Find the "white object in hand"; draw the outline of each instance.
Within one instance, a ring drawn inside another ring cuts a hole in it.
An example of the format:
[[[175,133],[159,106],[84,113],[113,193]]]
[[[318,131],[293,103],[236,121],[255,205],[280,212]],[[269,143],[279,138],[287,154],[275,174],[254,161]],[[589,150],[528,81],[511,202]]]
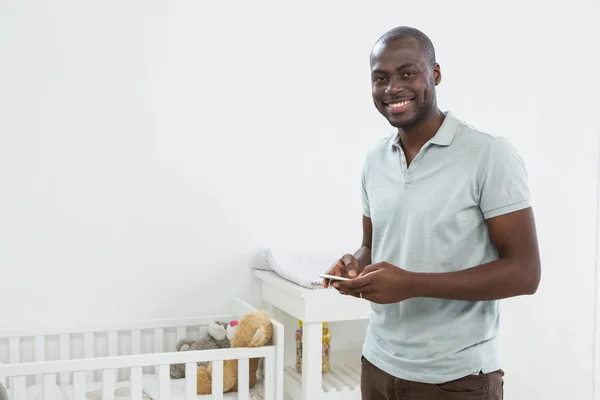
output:
[[[346,281],[351,279],[339,276],[323,274],[320,274],[322,275],[318,275],[322,278],[331,280]]]

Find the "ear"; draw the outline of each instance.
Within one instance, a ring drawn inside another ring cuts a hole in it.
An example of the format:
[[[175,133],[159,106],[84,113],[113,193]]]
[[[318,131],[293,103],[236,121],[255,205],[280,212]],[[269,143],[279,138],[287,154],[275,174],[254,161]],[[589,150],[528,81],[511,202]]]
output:
[[[231,341],[237,329],[236,330],[237,325],[237,321],[230,323],[229,326],[227,328],[227,338]]]
[[[438,86],[441,82],[442,78],[441,69],[440,65],[438,63],[434,64],[433,69],[432,71],[435,85],[436,86]]]
[[[223,340],[226,336],[226,330],[220,323],[214,322],[209,325],[208,330],[208,334],[214,338],[216,340]]]

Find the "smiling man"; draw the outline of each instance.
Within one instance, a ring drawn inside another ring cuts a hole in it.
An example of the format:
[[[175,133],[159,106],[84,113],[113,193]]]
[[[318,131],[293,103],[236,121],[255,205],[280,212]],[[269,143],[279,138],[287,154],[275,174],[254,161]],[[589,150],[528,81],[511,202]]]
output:
[[[363,400],[440,399],[479,399],[500,400],[503,396],[503,372],[497,346],[499,323],[498,301],[505,298],[534,294],[538,287],[541,271],[537,238],[525,166],[517,151],[506,139],[482,132],[462,121],[451,112],[443,112],[437,107],[436,88],[442,77],[431,40],[420,31],[409,27],[398,27],[384,34],[373,47],[370,60],[373,99],[375,106],[396,130],[392,135],[379,141],[367,154],[362,173],[363,203],[363,244],[354,254],[346,254],[331,267],[328,274],[352,278],[332,285],[342,293],[371,301],[373,311],[363,349],[361,387]],[[327,287],[333,282],[326,280],[323,285]]]

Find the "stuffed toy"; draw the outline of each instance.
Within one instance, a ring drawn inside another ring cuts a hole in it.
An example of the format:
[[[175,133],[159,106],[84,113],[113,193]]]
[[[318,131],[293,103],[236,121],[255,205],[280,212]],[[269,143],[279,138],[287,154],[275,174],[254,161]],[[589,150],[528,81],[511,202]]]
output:
[[[198,340],[190,340],[184,339],[179,341],[176,346],[176,351],[189,351],[213,349],[229,348],[231,339],[236,329],[237,321],[233,319],[230,323],[226,323],[218,321],[212,322],[208,327],[208,336]],[[173,379],[180,379],[185,377],[185,364],[172,364],[170,367],[170,374]],[[208,367],[209,362],[198,362],[199,367],[200,366]]]
[[[273,328],[270,319],[269,313],[262,311],[247,314],[238,322],[236,330],[231,340],[231,348],[254,347],[259,347],[267,345],[271,340],[273,333]],[[223,360],[223,392],[237,392],[238,367],[238,360]],[[199,366],[197,369],[197,394],[211,394],[212,390],[212,363],[207,367]],[[253,388],[256,383],[259,358],[254,358],[249,360],[249,388]]]

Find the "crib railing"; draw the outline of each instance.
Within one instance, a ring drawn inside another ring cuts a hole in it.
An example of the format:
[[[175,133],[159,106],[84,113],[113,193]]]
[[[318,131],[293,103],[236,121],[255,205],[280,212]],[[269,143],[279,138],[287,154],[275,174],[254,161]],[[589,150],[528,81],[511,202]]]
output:
[[[77,359],[89,359],[97,357],[111,357],[175,351],[175,345],[181,338],[193,339],[206,336],[207,325],[214,321],[228,321],[232,317],[228,315],[215,315],[211,316],[142,321],[125,324],[104,325],[58,329],[53,332],[34,330],[0,330],[0,363],[17,364],[31,360],[36,362]],[[72,383],[69,374],[61,373],[59,379],[60,385],[68,385]],[[95,380],[94,371],[88,371],[87,376],[88,382]],[[35,383],[42,383],[42,378],[39,374],[34,377]],[[120,377],[124,379],[128,376],[121,370]],[[7,354],[2,351],[7,349]],[[154,373],[159,372],[154,368]]]
[[[51,389],[55,383],[57,374],[64,378],[73,373],[73,400],[87,400],[85,392],[88,374],[98,370],[102,371],[102,400],[114,400],[116,371],[120,369],[130,369],[131,400],[142,400],[142,368],[154,366],[158,368],[159,398],[153,400],[170,400],[170,364],[185,364],[186,400],[196,399],[197,376],[196,372],[197,362],[212,361],[212,400],[223,400],[223,360],[238,359],[238,400],[249,400],[249,358],[264,358],[265,366],[264,386],[266,390],[265,400],[274,400],[274,391],[267,390],[275,385],[276,374],[271,366],[276,362],[277,346],[267,346],[255,348],[230,348],[226,349],[161,353],[52,361],[34,362],[0,365],[0,377],[12,378],[8,396],[12,400],[26,400],[26,377],[32,375],[40,376],[43,383],[43,400],[56,400],[55,392]]]

